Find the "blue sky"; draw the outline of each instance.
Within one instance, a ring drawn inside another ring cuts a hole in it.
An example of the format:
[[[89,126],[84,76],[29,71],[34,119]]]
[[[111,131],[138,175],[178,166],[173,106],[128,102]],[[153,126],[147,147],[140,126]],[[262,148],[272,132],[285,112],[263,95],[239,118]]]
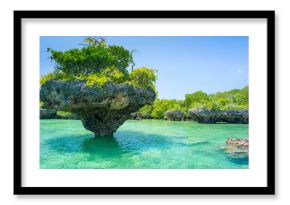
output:
[[[158,74],[157,87],[159,98],[172,99],[184,99],[184,95],[190,93],[200,90],[209,93],[214,93],[220,91],[224,91],[236,88],[241,88],[248,85],[248,36],[150,36],[128,36],[117,37],[109,36],[105,38],[108,44],[120,45],[130,50],[134,49],[139,51],[134,54],[135,64],[135,68],[142,67],[149,67],[158,70]],[[78,44],[82,43],[85,37],[75,36],[42,36],[40,39],[40,75],[44,75],[54,70],[54,63],[50,61],[47,48],[64,51],[76,47],[82,47]]]

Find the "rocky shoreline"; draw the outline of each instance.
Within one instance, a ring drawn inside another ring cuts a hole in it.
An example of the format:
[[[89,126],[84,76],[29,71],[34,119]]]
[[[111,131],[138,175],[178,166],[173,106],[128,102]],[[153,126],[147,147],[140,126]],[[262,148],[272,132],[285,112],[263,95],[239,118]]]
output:
[[[218,110],[200,109],[192,109],[188,111],[189,117],[200,123],[217,123],[222,122],[231,123],[248,124],[248,111],[246,110]]]
[[[48,109],[40,109],[40,119],[57,119],[57,114],[56,116],[57,111]]]
[[[179,121],[196,121],[199,123],[208,123],[206,124],[215,123],[227,123],[248,124],[249,119],[248,112],[247,110],[220,110],[200,109],[191,109],[186,112],[180,111],[166,112],[165,115],[164,120]],[[136,112],[131,114],[131,119],[139,120],[144,119],[155,119],[150,116],[151,115],[143,116],[138,112]]]
[[[242,110],[215,111],[211,110],[195,111],[197,110],[190,110],[186,113],[181,111],[173,112],[166,112],[165,115],[164,120],[175,121],[196,121],[199,123],[208,123],[206,124],[215,123],[229,123],[244,124],[248,124],[248,111]],[[72,113],[66,115],[62,115],[59,111],[47,109],[40,109],[40,119],[82,119],[77,115]],[[129,119],[135,120],[150,119],[154,119],[148,113],[146,116],[142,116],[139,112],[134,112],[130,114]]]

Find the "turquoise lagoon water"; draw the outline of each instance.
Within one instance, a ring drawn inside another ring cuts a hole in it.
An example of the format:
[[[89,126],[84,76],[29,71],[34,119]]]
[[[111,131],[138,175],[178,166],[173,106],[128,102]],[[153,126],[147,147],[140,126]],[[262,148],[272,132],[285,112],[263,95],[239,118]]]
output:
[[[248,168],[248,156],[232,154],[226,151],[225,141],[227,137],[240,138],[248,138],[248,125],[242,124],[200,124],[192,122],[180,122],[157,120],[128,120],[122,125],[114,135],[114,138],[107,138],[103,137],[95,138],[93,133],[84,129],[80,120],[41,120],[40,125],[40,168],[65,169],[241,169]]]

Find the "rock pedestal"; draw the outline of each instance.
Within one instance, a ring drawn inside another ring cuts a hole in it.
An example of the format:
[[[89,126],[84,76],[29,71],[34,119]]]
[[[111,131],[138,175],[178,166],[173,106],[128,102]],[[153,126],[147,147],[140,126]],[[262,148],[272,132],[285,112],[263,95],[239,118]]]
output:
[[[40,96],[41,100],[45,102],[47,108],[58,110],[68,111],[79,115],[85,128],[95,133],[95,136],[113,136],[113,134],[126,120],[130,118],[130,114],[137,111],[144,105],[154,103],[155,95],[154,91],[150,88],[144,89],[136,88],[128,84],[120,84],[108,83],[101,88],[97,86],[89,87],[86,86],[84,81],[71,81],[51,80],[41,87]]]

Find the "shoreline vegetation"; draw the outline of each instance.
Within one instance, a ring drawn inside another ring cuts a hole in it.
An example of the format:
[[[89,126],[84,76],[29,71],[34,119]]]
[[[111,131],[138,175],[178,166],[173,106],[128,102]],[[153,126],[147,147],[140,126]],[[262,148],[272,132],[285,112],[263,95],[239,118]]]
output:
[[[131,114],[131,117],[138,120],[143,119],[160,119],[176,121],[196,121],[200,123],[235,123],[248,124],[248,86],[243,87],[245,88],[239,89],[234,89],[229,91],[223,92],[218,92],[214,94],[209,95],[202,91],[198,91],[194,93],[185,95],[185,100],[178,100],[156,99],[152,105],[146,105],[137,112]]]
[[[178,121],[196,121],[200,123],[233,123],[248,124],[248,85],[241,89],[235,89],[223,92],[219,92],[209,95],[202,91],[198,91],[194,93],[185,95],[185,100],[177,100],[157,99],[150,105],[146,105],[136,112],[131,113],[130,118],[134,120],[149,119],[167,120]],[[45,109],[41,105],[40,114],[40,119],[82,119],[76,114],[65,111]]]

